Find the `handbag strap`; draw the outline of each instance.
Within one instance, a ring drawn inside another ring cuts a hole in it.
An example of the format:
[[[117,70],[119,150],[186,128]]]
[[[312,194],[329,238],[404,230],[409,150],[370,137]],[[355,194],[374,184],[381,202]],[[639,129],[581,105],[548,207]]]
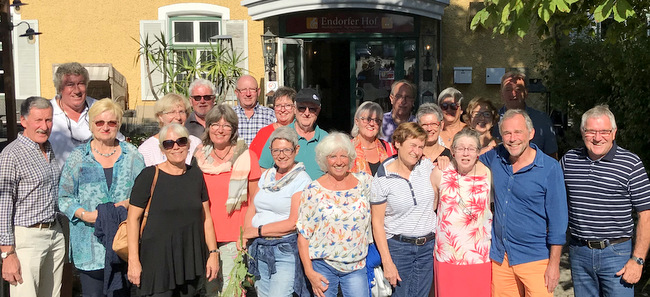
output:
[[[146,224],[150,207],[158,177],[159,173],[159,168],[156,164],[155,168],[155,172],[152,184],[151,186],[150,195],[147,205],[145,209],[143,218],[140,229],[140,237],[141,237]]]

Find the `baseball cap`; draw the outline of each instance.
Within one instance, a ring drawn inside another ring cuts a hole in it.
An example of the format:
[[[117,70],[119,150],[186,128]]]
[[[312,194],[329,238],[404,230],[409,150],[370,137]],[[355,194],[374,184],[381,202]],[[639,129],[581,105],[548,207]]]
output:
[[[296,96],[296,103],[305,102],[310,102],[315,104],[321,107],[321,103],[320,96],[318,92],[318,91],[312,88],[304,88],[299,91]]]

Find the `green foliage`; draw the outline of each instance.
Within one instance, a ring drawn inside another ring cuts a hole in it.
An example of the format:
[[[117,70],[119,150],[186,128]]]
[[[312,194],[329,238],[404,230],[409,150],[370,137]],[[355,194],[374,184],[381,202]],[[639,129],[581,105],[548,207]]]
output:
[[[141,59],[145,59],[145,68],[151,91],[158,100],[157,89],[164,94],[172,92],[188,96],[188,87],[195,78],[204,78],[213,82],[217,88],[217,103],[222,102],[230,89],[234,88],[237,78],[243,73],[244,69],[236,65],[243,60],[242,53],[237,53],[218,43],[210,43],[208,47],[203,49],[201,58],[197,56],[197,51],[193,48],[175,48],[169,43],[164,34],[160,33],[150,40],[148,34],[139,41],[134,39],[140,46],[135,60],[137,64]],[[152,75],[162,74],[162,83],[154,85]]]
[[[248,272],[246,264],[246,257],[251,257],[244,248],[239,250],[235,259],[235,264],[233,268],[229,273],[230,279],[228,285],[223,292],[223,296],[246,296],[246,291],[244,285],[245,281],[254,276]],[[243,227],[240,227],[239,246],[244,246],[243,237]]]
[[[529,33],[530,28],[536,28],[536,36],[541,37],[550,37],[554,31],[566,34],[571,33],[564,28],[582,29],[596,22],[601,22],[612,16],[616,22],[621,23],[635,17],[645,18],[645,11],[648,7],[646,0],[587,0],[583,1],[573,0],[485,0],[485,7],[474,16],[471,23],[471,29],[474,30],[480,26],[491,28],[494,34],[522,37]]]

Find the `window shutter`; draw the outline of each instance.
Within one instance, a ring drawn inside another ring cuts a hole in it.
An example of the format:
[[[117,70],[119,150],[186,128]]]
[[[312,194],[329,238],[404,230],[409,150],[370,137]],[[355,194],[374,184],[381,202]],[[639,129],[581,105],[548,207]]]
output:
[[[164,21],[152,20],[140,20],[140,42],[144,43],[145,38],[148,38],[149,43],[154,43],[156,40],[156,36],[159,36],[165,32]],[[145,64],[146,60],[146,57],[140,57],[141,75],[141,91],[142,101],[156,100],[156,98],[152,92]],[[158,98],[162,97],[161,86],[163,82],[163,73],[158,70],[154,70],[154,66],[150,64],[151,77],[152,84]]]
[[[243,59],[238,65],[240,68],[248,69],[248,59],[244,59],[248,57],[248,43],[247,24],[247,20],[226,20],[224,25],[225,30],[222,34],[232,36],[233,48],[236,53],[241,55]]]
[[[27,26],[22,24],[13,29],[13,48],[15,89],[15,93],[16,99],[25,99],[31,96],[40,96],[40,76],[39,53],[39,40],[40,36],[34,36],[36,44],[28,44],[28,38],[18,36],[25,33]],[[38,20],[26,20],[31,28],[38,32]]]

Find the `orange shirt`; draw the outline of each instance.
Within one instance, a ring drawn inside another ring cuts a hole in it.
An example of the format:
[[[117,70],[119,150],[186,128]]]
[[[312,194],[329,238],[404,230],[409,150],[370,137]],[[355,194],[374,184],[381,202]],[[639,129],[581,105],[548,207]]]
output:
[[[239,210],[235,210],[232,214],[228,215],[225,205],[228,197],[228,190],[231,172],[229,171],[217,175],[204,173],[203,175],[206,183],[210,202],[210,209],[217,241],[218,242],[234,242],[238,240],[240,235],[240,229],[243,225],[245,216],[248,206],[248,202],[244,202]],[[251,157],[251,169],[248,177],[249,181],[256,181],[260,178],[261,170],[257,162],[257,156],[249,150]],[[248,199],[250,202],[250,192]]]

